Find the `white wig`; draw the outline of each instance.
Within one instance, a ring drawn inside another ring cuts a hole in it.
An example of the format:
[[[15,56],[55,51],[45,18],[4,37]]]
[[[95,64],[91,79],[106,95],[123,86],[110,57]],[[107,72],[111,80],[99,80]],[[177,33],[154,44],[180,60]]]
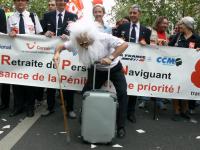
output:
[[[70,33],[70,40],[75,40],[78,36],[79,38],[82,33],[87,33],[87,35],[90,39],[95,40],[96,38],[96,33],[98,33],[99,32],[97,27],[95,23],[91,21],[84,19],[80,19],[82,20],[79,20],[72,24],[69,29]]]
[[[72,24],[69,29],[70,31],[70,40],[75,48],[76,48],[79,55],[79,59],[83,64],[87,66],[91,66],[94,62],[99,60],[103,49],[103,45],[102,44],[99,40],[98,35],[100,32],[97,27],[97,25],[93,22],[95,21],[90,21],[82,19]],[[82,48],[76,39],[81,37],[81,35],[86,35],[89,40],[93,41],[88,47],[88,49]]]

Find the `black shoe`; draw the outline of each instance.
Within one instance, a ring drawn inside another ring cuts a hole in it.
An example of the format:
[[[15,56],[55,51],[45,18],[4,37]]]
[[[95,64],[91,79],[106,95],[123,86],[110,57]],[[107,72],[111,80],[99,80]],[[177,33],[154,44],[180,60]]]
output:
[[[136,123],[136,119],[135,114],[129,114],[127,117],[128,120],[132,123]]]
[[[3,104],[1,105],[0,106],[0,110],[4,110],[8,108],[8,106]]]
[[[12,112],[10,112],[12,113],[8,116],[13,117],[23,112],[23,110],[15,110]]]
[[[121,129],[120,127],[117,131],[117,137],[120,138],[124,138],[126,134],[125,128],[123,126]]]
[[[182,121],[183,119],[180,114],[174,114],[171,119],[174,121]]]
[[[181,113],[181,117],[186,118],[184,119],[190,120],[191,118],[188,113]]]
[[[34,115],[34,111],[33,110],[29,110],[28,112],[27,110],[26,116],[29,117],[33,117]]]
[[[43,117],[47,117],[54,113],[56,111],[52,110],[51,111],[49,110],[45,111],[41,116]]]

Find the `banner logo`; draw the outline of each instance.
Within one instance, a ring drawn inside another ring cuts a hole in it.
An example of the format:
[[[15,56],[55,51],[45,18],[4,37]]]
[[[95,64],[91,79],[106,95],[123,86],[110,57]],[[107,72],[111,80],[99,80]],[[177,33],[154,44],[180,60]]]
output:
[[[191,78],[192,83],[197,87],[200,88],[200,60],[198,60],[195,66],[195,71],[192,73]]]
[[[144,61],[150,62],[151,61],[151,57],[147,57],[143,55],[139,55],[127,54],[122,54],[121,56],[121,60],[123,60],[127,61],[125,60],[129,61],[142,62],[146,62]]]
[[[182,65],[182,59],[180,58],[166,57],[158,57],[156,61],[158,61],[156,62],[163,65],[174,66],[178,66]]]
[[[32,43],[34,44],[30,43],[26,43],[26,44],[28,48],[28,49],[32,49],[35,48],[36,44],[36,42]]]
[[[9,50],[10,49],[11,51],[11,45],[1,45],[0,43],[0,49],[5,49]]]
[[[44,46],[40,45],[35,42],[32,43],[26,43],[26,45],[28,49],[34,51],[32,52],[37,51],[38,51],[50,53],[51,50],[53,52],[55,49],[55,47]]]

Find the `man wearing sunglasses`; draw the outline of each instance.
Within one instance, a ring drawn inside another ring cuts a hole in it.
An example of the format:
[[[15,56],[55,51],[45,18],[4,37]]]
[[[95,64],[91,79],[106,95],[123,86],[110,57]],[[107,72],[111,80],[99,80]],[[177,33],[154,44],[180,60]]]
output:
[[[84,21],[80,20],[73,24],[70,29],[70,41],[65,42],[65,44],[57,46],[53,60],[54,59],[55,63],[59,63],[59,56],[61,51],[66,49],[72,52],[77,52],[79,56],[79,60],[85,65],[88,66],[88,79],[83,89],[82,93],[92,90],[93,78],[93,72],[94,68],[93,64],[97,61],[101,63],[97,65],[96,80],[95,89],[99,89],[107,79],[108,67],[112,68],[110,69],[110,79],[113,83],[115,87],[117,93],[117,97],[119,105],[119,109],[117,119],[117,134],[119,138],[123,138],[126,134],[125,129],[125,124],[127,109],[127,99],[128,101],[127,92],[127,85],[125,77],[123,71],[122,65],[118,56],[124,52],[129,45],[121,39],[105,33],[101,33],[97,28],[95,24],[91,22]]]
[[[52,11],[56,10],[56,5],[55,0],[49,0],[48,5],[48,10],[49,12]]]
[[[55,11],[56,9],[56,5],[55,0],[49,0],[48,5],[48,12]],[[44,26],[44,20],[43,17],[40,21],[40,22],[43,28]]]

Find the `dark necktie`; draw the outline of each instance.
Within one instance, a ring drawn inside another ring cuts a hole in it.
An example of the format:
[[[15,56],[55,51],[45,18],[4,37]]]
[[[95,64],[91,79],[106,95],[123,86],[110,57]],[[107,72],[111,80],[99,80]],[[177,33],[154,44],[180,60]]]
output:
[[[61,36],[62,35],[61,31],[62,25],[62,14],[60,13],[57,15],[59,16],[58,20],[57,31],[57,36]]]
[[[23,15],[21,13],[20,15],[19,28],[19,34],[25,34],[25,30],[24,23]]]
[[[132,27],[131,35],[130,40],[130,42],[136,43],[136,31],[135,30],[136,24],[133,24]]]

